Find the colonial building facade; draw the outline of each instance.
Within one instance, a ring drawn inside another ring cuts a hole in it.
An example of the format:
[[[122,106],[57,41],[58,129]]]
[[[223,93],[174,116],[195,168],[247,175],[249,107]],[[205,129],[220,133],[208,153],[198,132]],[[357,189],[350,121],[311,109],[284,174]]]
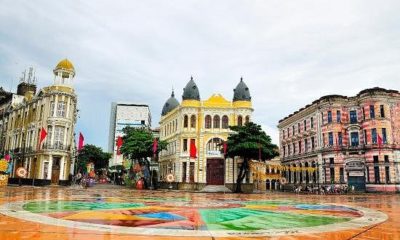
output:
[[[26,179],[35,179],[37,184],[58,184],[68,180],[74,152],[74,132],[77,115],[77,98],[73,86],[73,81],[75,74],[75,70],[72,64],[69,60],[65,59],[58,63],[53,71],[54,75],[54,83],[36,92],[36,85],[32,82],[23,81],[19,84],[17,94],[23,100],[16,103],[12,102],[3,102],[2,109],[4,109],[2,116],[2,129],[1,150],[3,154],[9,154],[14,167],[11,178],[16,176],[15,171],[18,167],[24,167],[27,171]],[[42,128],[47,134],[43,140],[44,141],[40,141],[42,133]]]
[[[284,166],[289,167],[284,173],[289,184],[295,185],[324,184],[347,184],[353,186],[358,190],[375,191],[400,191],[400,95],[398,91],[379,88],[364,89],[354,97],[335,95],[324,96],[310,104],[279,121],[281,161]],[[317,167],[317,171],[306,171]]]
[[[181,103],[178,102],[173,92],[163,107],[160,122],[160,139],[168,142],[167,150],[161,151],[159,160],[161,181],[165,181],[165,177],[170,173],[174,175],[176,182],[181,183],[181,186],[206,185],[223,185],[226,183],[232,183],[235,181],[239,167],[241,163],[239,159],[225,159],[221,150],[223,141],[226,141],[230,131],[228,126],[235,125],[241,125],[250,120],[253,111],[250,93],[248,88],[242,79],[234,90],[234,94],[233,101],[229,101],[219,94],[213,94],[208,100],[201,100],[198,88],[192,77],[184,89]]]

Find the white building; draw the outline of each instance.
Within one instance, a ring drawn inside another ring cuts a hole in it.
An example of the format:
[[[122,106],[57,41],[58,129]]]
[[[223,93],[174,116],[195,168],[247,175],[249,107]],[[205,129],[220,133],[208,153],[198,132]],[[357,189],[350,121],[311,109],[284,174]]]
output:
[[[151,128],[151,115],[150,110],[148,105],[144,104],[138,104],[122,102],[113,102],[111,106],[110,122],[109,143],[109,152],[113,154],[110,162],[110,166],[123,164],[123,159],[122,155],[117,155],[117,148],[116,143],[118,136],[122,136],[123,134],[122,130],[127,126],[136,127],[142,127]]]

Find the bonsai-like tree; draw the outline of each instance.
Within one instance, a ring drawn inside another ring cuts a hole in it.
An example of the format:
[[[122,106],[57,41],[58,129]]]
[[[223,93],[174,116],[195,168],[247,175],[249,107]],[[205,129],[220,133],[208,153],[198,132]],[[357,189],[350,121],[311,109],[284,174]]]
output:
[[[250,159],[254,159],[267,160],[279,155],[278,150],[277,152],[278,147],[274,144],[271,143],[271,139],[261,128],[261,126],[256,124],[252,122],[249,122],[242,126],[232,126],[228,127],[234,132],[229,135],[227,142],[227,156],[233,158],[236,156],[242,157],[243,161],[236,182],[235,192],[238,193],[242,192],[241,187],[242,182],[245,177],[249,172],[249,163]]]

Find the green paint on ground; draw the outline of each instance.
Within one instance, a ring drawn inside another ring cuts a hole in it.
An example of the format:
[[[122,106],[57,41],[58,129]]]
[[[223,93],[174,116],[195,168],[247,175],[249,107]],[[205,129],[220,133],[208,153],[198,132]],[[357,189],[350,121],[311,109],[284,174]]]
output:
[[[324,225],[349,221],[351,218],[343,218],[324,216],[307,215],[299,214],[264,211],[236,208],[230,209],[208,209],[200,210],[201,215],[207,226],[207,230],[228,230],[249,231],[258,230],[279,229],[283,229],[301,227],[308,227]]]
[[[96,210],[114,209],[129,208],[143,207],[145,205],[141,203],[118,203],[96,202],[91,202],[69,201],[38,201],[34,202],[30,202],[24,205],[23,208],[24,210],[35,213],[61,212],[69,211]]]

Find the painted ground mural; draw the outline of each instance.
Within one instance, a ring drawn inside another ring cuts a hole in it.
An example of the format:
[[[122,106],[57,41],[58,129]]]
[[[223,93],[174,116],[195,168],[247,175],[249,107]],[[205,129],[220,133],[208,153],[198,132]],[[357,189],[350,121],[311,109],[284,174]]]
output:
[[[212,198],[205,201],[195,201],[191,198],[182,197],[178,198],[170,197],[142,197],[134,198],[112,197],[82,197],[67,199],[39,200],[9,203],[3,206],[3,213],[7,215],[41,223],[99,231],[117,231],[121,233],[152,235],[211,236],[273,236],[277,235],[334,231],[363,227],[385,221],[388,217],[382,213],[368,209],[326,204],[313,204],[282,200],[257,200],[230,198]]]

